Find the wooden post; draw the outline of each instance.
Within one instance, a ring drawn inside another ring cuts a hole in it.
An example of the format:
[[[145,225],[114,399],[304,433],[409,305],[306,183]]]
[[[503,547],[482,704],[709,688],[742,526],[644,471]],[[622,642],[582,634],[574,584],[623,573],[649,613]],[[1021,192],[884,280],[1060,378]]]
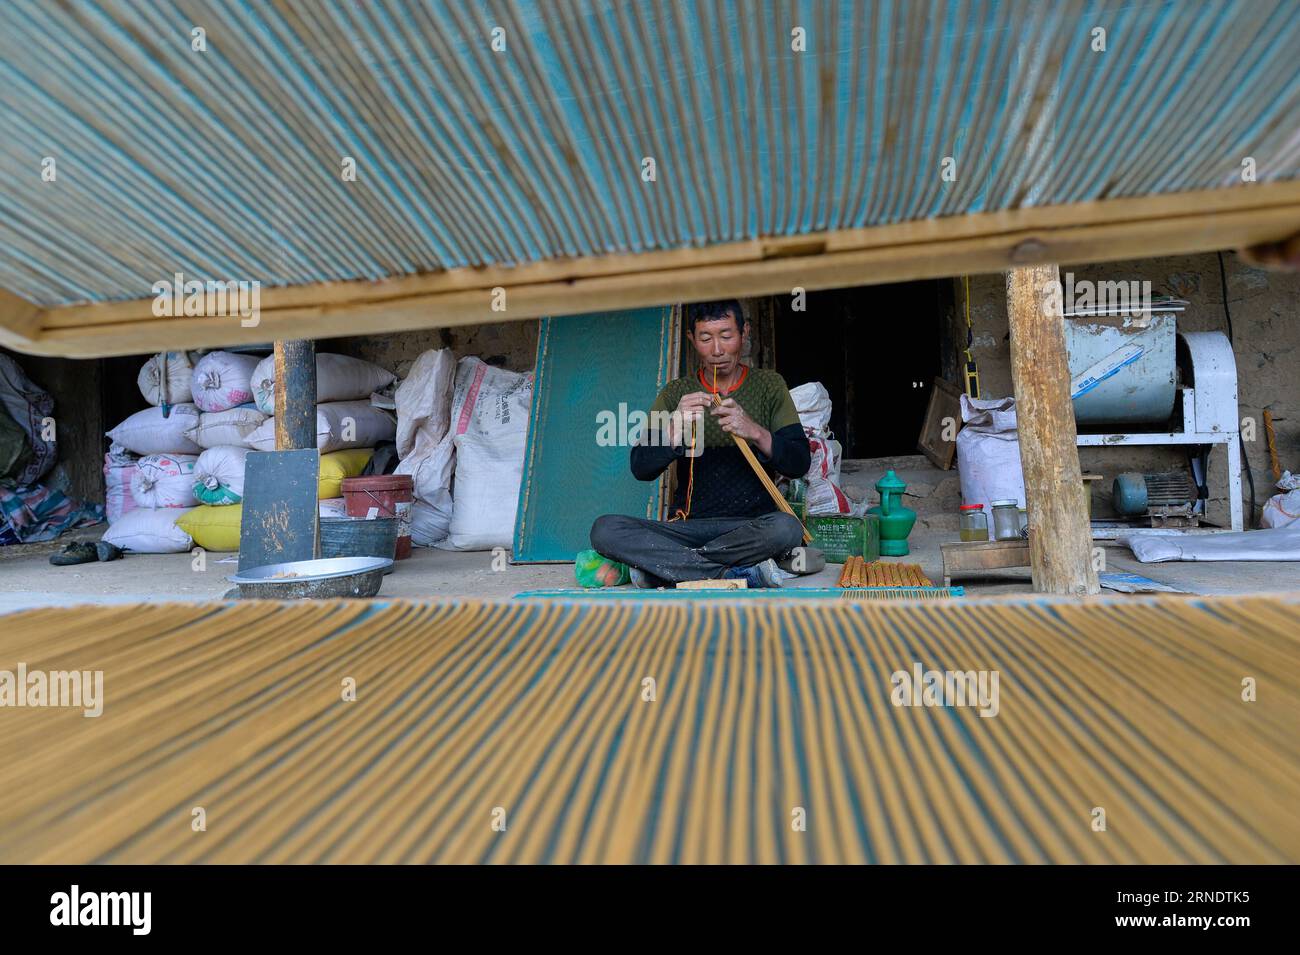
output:
[[[315,349],[313,340],[279,341],[274,342],[275,370],[275,433],[277,450],[313,449],[317,447],[316,422],[317,411],[316,406],[317,387]]]
[[[1030,559],[1033,585],[1036,592],[1081,595],[1098,593],[1099,585],[1091,561],[1092,542],[1076,442],[1077,434],[1071,399],[1061,300],[1057,265],[1017,267],[1007,272],[1007,295],[1011,345],[1011,358],[1021,458],[1030,531]]]

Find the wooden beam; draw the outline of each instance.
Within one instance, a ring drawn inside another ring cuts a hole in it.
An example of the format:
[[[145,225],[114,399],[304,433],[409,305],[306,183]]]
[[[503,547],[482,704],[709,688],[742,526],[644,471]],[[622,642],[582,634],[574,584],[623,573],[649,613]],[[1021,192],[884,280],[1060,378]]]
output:
[[[1100,587],[1091,563],[1091,533],[1076,442],[1077,433],[1070,393],[1070,384],[1060,295],[1049,296],[1050,289],[1059,285],[1059,268],[1055,265],[1021,267],[1009,270],[1006,281],[1011,344],[1011,357],[1021,461],[1025,483],[1030,534],[1030,566],[1036,592],[1079,595],[1096,594]]]
[[[0,336],[7,332],[13,347],[30,353],[88,357],[287,340],[478,324],[732,296],[774,295],[798,286],[809,290],[993,272],[1016,266],[1047,262],[1077,263],[1210,251],[1276,241],[1300,230],[1300,182],[1277,182],[1193,193],[1125,198],[1056,207],[1027,208],[785,238],[754,240],[702,248],[586,257],[506,267],[465,268],[378,281],[338,282],[262,290],[259,322],[246,326],[239,316],[157,317],[151,299],[40,309],[18,299],[0,300]],[[496,287],[506,290],[505,311],[494,310]]]
[[[317,372],[314,342],[309,340],[279,341],[274,342],[275,394],[275,442],[277,451],[317,448]]]
[[[40,336],[46,314],[41,308],[3,289],[0,289],[0,346],[30,353],[42,353],[31,348],[32,343]]]

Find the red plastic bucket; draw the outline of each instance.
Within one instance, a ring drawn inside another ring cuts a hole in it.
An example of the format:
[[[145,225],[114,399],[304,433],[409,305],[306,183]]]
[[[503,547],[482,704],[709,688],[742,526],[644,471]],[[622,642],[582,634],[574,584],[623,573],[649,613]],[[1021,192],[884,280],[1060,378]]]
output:
[[[410,510],[413,497],[413,478],[409,475],[380,475],[345,479],[341,482],[347,516],[360,518],[397,517],[399,525],[395,559],[409,558],[411,552],[410,521]]]

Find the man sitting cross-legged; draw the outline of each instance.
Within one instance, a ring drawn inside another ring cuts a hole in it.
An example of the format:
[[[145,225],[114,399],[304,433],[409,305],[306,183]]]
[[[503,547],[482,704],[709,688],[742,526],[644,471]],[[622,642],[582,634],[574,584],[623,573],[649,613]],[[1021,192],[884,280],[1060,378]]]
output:
[[[775,563],[802,542],[800,521],[779,509],[731,436],[746,440],[769,475],[804,476],[810,465],[810,448],[786,384],[777,372],[750,368],[739,361],[748,339],[748,329],[738,301],[700,303],[688,307],[688,339],[696,350],[701,368],[695,376],[669,381],[653,403],[645,436],[631,451],[631,471],[640,481],[656,480],[669,465],[676,465],[676,487],[669,522],[622,515],[603,515],[594,522],[589,536],[594,549],[604,556],[628,564],[636,586],[651,587],[698,579],[741,577],[752,587],[780,586],[781,575]],[[723,403],[713,403],[715,388]]]

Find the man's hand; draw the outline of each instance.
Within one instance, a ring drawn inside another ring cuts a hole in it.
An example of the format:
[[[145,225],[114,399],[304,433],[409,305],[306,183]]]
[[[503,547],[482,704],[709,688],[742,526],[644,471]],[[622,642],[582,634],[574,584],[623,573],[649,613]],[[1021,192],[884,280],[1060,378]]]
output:
[[[699,430],[702,424],[704,410],[712,403],[712,397],[707,392],[699,391],[683,395],[670,422],[669,445],[676,446],[683,443],[683,430],[688,433],[692,430],[702,436]]]
[[[735,400],[728,398],[710,409],[710,413],[716,417],[724,431],[751,442],[766,456],[771,456],[771,436],[770,432],[752,420]]]

